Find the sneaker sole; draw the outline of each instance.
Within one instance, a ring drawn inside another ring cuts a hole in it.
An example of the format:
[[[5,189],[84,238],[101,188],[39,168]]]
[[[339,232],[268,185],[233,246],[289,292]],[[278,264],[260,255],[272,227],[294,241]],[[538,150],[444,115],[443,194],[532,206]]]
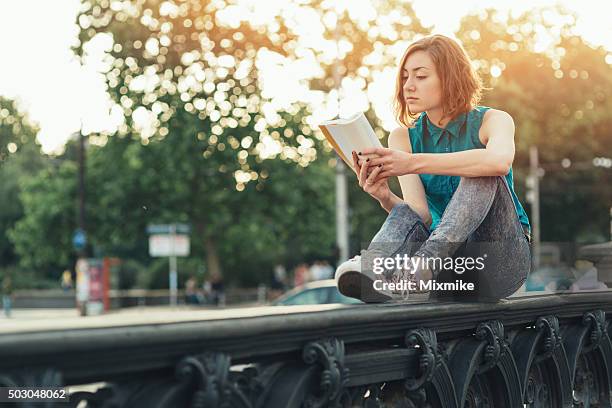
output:
[[[374,282],[369,278],[361,273],[354,271],[356,272],[346,272],[338,278],[337,286],[339,290],[343,295],[361,300],[366,303],[382,303],[391,300],[391,297],[375,290],[373,286]]]

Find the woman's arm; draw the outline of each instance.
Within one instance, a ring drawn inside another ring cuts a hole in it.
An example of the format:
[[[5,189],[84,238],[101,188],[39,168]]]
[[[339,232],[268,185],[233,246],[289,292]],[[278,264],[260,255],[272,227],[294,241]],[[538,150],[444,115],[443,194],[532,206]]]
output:
[[[511,116],[505,112],[492,109],[486,112],[480,131],[485,142],[486,148],[449,153],[423,153],[413,154],[385,149],[366,149],[362,153],[366,154],[375,153],[381,157],[372,159],[372,166],[382,164],[384,170],[379,174],[378,178],[414,174],[428,174],[449,175],[471,177],[504,175],[508,173],[514,158],[515,149],[514,142],[514,123]]]
[[[490,109],[485,113],[481,128],[481,132],[486,145],[486,149],[476,149],[459,152],[439,154],[413,154],[414,168],[416,173],[455,175],[469,177],[506,175],[509,171],[513,161],[515,152],[514,139],[515,126],[512,117],[504,111]]]
[[[406,174],[399,177],[399,181],[402,192],[403,200],[406,203],[417,213],[426,225],[431,225],[431,216],[427,204],[424,188],[419,176],[415,174]],[[412,152],[410,141],[407,133],[407,129],[403,128],[398,128],[390,133],[388,140],[389,149],[410,153]],[[393,194],[389,201],[381,204],[389,213],[395,204],[402,202],[402,199]]]

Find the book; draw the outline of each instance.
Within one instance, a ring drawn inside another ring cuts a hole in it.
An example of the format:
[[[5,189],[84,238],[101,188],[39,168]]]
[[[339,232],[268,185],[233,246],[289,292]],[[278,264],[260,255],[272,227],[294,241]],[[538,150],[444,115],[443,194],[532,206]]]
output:
[[[339,118],[322,122],[319,127],[328,141],[345,163],[353,169],[352,150],[358,152],[368,147],[382,147],[382,146],[372,127],[366,118],[363,112],[359,112],[347,118]],[[367,157],[376,155],[368,155]]]

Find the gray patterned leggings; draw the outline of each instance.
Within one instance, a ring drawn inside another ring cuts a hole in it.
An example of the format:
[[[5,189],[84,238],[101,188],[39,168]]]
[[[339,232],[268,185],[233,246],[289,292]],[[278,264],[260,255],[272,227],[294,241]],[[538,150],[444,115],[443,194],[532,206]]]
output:
[[[456,300],[494,302],[515,293],[525,281],[530,271],[531,257],[529,241],[515,211],[514,203],[505,178],[501,176],[463,178],[445,210],[437,228],[431,233],[418,215],[405,203],[396,205],[367,249],[389,257],[403,254],[455,260],[454,267],[434,268],[434,279],[438,282],[454,282],[458,279],[474,283],[474,291],[433,290],[430,297],[445,300]],[[457,268],[459,257],[463,263],[468,257],[480,259],[482,268]]]

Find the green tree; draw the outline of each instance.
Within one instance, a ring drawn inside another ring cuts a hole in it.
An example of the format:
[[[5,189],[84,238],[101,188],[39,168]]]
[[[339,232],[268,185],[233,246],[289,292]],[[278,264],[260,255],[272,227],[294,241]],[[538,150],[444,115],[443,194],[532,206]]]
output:
[[[492,89],[485,94],[484,103],[509,112],[515,118],[517,152],[515,162],[518,190],[522,193],[529,158],[528,151],[530,146],[538,146],[541,165],[548,169],[541,182],[542,239],[546,241],[601,241],[608,238],[609,206],[612,199],[612,190],[598,187],[612,184],[611,171],[588,165],[594,157],[609,156],[612,149],[612,140],[609,136],[609,129],[612,124],[612,67],[604,61],[608,51],[600,47],[593,47],[574,34],[572,28],[576,17],[559,6],[535,9],[518,16],[505,16],[492,9],[464,18],[457,34],[472,57],[486,82]],[[588,163],[564,169],[560,164],[565,157],[576,163]],[[542,33],[550,35],[553,42],[547,43]]]
[[[133,138],[145,145],[148,157],[137,159],[145,178],[155,174],[159,185],[155,188],[157,204],[165,212],[149,215],[157,220],[187,220],[193,224],[195,249],[202,248],[210,271],[220,271],[223,257],[229,265],[257,259],[265,262],[302,256],[333,252],[333,171],[328,165],[330,148],[307,123],[308,107],[298,100],[280,108],[261,94],[257,63],[259,54],[272,55],[292,61],[314,54],[324,73],[309,79],[310,89],[328,91],[335,85],[329,80],[333,62],[323,51],[299,43],[300,31],[293,20],[305,12],[327,18],[334,11],[324,1],[306,5],[294,3],[283,5],[277,16],[264,23],[256,23],[248,10],[243,14],[235,3],[222,8],[216,3],[157,1],[128,2],[87,1],[78,20],[81,28],[78,54],[86,56],[89,43],[109,39],[109,64],[106,76],[110,95],[124,112],[126,121],[115,137]],[[409,5],[393,4],[377,10],[384,20],[358,23],[345,12],[340,17],[340,34],[330,25],[323,26],[322,40],[334,39],[341,43],[340,76],[373,78],[374,71],[362,68],[368,56],[383,66],[396,57],[385,49],[402,36],[407,38],[424,30]],[[246,231],[251,231],[256,252],[248,256],[242,250]],[[299,177],[303,172],[325,177],[325,181],[300,179],[298,186],[292,175]],[[152,127],[144,129],[137,118],[149,117]],[[319,156],[321,169],[302,169],[312,166]],[[302,214],[309,214],[310,219],[302,221]],[[274,217],[276,205],[281,216]],[[318,198],[313,202],[304,193]],[[291,208],[292,202],[302,207]],[[281,198],[280,203],[269,201]]]
[[[42,170],[37,174],[24,182],[20,196],[24,214],[9,232],[9,237],[14,245],[22,266],[26,268],[36,269],[44,273],[53,273],[72,264],[72,247],[71,240],[72,234],[76,227],[76,195],[77,167],[74,162],[67,161]],[[55,277],[55,275],[50,275],[46,277]]]
[[[27,116],[18,109],[14,101],[0,97],[0,209],[0,232],[0,266],[14,265],[17,261],[15,250],[6,233],[23,216],[23,209],[18,197],[24,181],[39,171],[45,164],[45,160],[40,151],[40,147],[36,142],[37,126],[31,123]]]

